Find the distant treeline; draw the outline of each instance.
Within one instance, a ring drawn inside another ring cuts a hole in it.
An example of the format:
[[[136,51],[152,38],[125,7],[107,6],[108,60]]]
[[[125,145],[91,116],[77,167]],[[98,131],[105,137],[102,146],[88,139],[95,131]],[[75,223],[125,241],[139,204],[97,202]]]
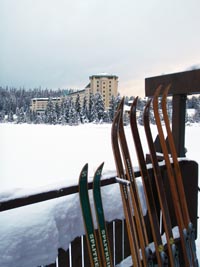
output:
[[[115,97],[111,97],[109,110],[105,110],[103,100],[101,94],[98,93],[94,95],[91,94],[89,101],[87,102],[86,97],[82,103],[80,103],[79,95],[77,95],[76,99],[73,101],[69,94],[74,91],[70,89],[60,90],[42,89],[40,88],[27,90],[23,88],[18,89],[16,88],[4,88],[0,87],[0,122],[21,123],[33,123],[37,124],[41,123],[52,124],[63,124],[76,125],[80,123],[94,122],[98,123],[101,122],[105,122],[109,123],[113,120],[115,112],[120,100],[120,96]],[[187,109],[193,109],[194,113],[187,113],[186,117],[186,121],[193,122],[200,122],[200,96],[193,96],[187,99]],[[38,114],[30,109],[31,98],[49,98],[47,108],[44,114]],[[146,98],[139,98],[138,103],[138,120],[142,125],[142,111],[146,103]],[[55,104],[51,101],[52,98],[57,97],[68,96],[62,101],[61,105]],[[135,97],[125,97],[125,105],[130,105],[131,100]],[[169,115],[170,115],[171,105],[171,99],[168,100]],[[124,119],[127,124],[128,122],[128,115]],[[151,122],[154,123],[154,119],[151,115]]]

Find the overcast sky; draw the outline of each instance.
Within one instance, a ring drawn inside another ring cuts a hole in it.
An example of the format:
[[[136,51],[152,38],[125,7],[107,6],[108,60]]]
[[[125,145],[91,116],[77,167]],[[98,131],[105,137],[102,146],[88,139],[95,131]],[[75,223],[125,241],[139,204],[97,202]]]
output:
[[[46,88],[76,88],[83,89],[89,82],[89,76],[95,74],[103,72],[117,75],[119,79],[119,88],[121,95],[144,95],[144,78],[148,77],[187,70],[196,66],[200,67],[200,0],[170,0],[166,1],[156,0],[64,0],[0,0],[0,86],[9,86],[31,88],[39,87]]]

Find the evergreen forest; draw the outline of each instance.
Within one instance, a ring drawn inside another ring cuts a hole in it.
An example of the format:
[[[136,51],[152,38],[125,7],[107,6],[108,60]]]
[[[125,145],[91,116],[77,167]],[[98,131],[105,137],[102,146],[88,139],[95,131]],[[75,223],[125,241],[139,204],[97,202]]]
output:
[[[111,97],[110,102],[109,110],[105,110],[103,99],[100,93],[96,93],[95,95],[91,94],[89,100],[86,99],[81,103],[78,93],[74,101],[70,95],[73,91],[71,89],[59,90],[61,89],[56,90],[46,89],[42,90],[41,88],[27,90],[23,88],[4,88],[0,87],[0,123],[22,123],[45,124],[77,125],[83,123],[110,123],[113,121],[114,115],[121,98],[119,94],[117,97]],[[195,95],[188,98],[186,104],[187,106],[186,123],[200,122],[200,95]],[[31,99],[34,98],[48,98],[48,103],[44,114],[38,114],[30,109]],[[147,100],[146,98],[138,98],[138,122],[142,125],[142,112]],[[51,100],[56,97],[64,97],[60,105]],[[125,104],[129,106],[134,97],[125,97]],[[168,103],[169,116],[170,116],[171,106],[171,101],[169,98]],[[125,115],[124,120],[127,125],[128,123],[128,116]],[[154,123],[154,119],[151,115],[151,122]]]

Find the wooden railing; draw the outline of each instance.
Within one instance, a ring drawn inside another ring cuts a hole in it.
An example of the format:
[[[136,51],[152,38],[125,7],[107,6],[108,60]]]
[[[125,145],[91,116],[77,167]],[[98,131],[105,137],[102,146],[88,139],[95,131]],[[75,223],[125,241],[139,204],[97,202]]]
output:
[[[193,161],[184,160],[179,162],[183,178],[183,181],[191,220],[193,223],[197,233],[197,206],[198,184],[198,164]],[[71,266],[75,267],[90,266],[85,237],[81,236],[82,237],[76,237],[71,243],[69,248],[66,252],[61,248],[58,249],[58,256],[54,263],[47,266],[50,267],[66,267]],[[111,246],[112,256],[116,265],[129,255],[130,255],[130,251],[126,228],[126,224],[124,221],[116,220],[107,224],[108,233]],[[23,197],[6,201],[0,203],[0,212],[40,202],[49,200],[55,198],[73,194],[78,192],[78,186],[73,186],[60,189],[29,196],[27,197]],[[161,167],[167,194],[167,197],[172,217],[172,222],[173,226],[177,225],[173,215],[173,205],[171,201],[170,190],[168,190],[168,185],[165,165]],[[115,177],[108,179],[102,180],[102,186],[106,186],[115,183]],[[145,219],[150,241],[151,239],[151,233],[148,221],[148,216]],[[149,168],[149,173],[152,178],[153,175],[153,170]],[[135,172],[136,179],[140,176],[140,172]],[[92,189],[92,183],[89,183],[89,188]],[[176,240],[178,245],[180,240]],[[184,262],[180,265],[184,267]],[[156,190],[154,194],[156,197]]]

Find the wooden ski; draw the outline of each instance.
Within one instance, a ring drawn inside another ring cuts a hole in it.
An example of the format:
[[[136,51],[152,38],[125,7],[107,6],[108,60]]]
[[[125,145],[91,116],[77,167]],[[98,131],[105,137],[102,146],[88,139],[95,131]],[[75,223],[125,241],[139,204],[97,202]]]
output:
[[[120,190],[123,204],[124,213],[127,225],[127,229],[130,247],[133,264],[133,266],[143,267],[141,262],[138,242],[136,228],[132,212],[132,208],[129,195],[129,190],[127,185],[123,183],[119,183]],[[120,117],[122,111],[118,110],[113,121],[112,126],[111,135],[112,147],[116,166],[117,172],[117,176],[124,180],[126,180],[126,176],[124,171],[118,140],[118,132]]]
[[[95,231],[93,221],[91,208],[89,200],[88,189],[88,164],[85,164],[85,165],[81,171],[79,178],[79,195],[82,212],[85,230],[89,256],[90,260],[90,266],[93,267],[103,267],[100,257],[100,253],[98,245]]]
[[[170,148],[170,152],[173,160],[175,174],[177,189],[179,196],[184,222],[188,232],[192,253],[194,266],[199,266],[197,257],[196,253],[195,234],[195,230],[192,223],[190,219],[185,193],[184,189],[182,176],[179,164],[176,150],[172,133],[170,126],[170,124],[167,111],[167,100],[168,92],[170,88],[170,86],[168,86],[164,91],[161,102],[163,115],[164,120],[167,132],[168,142]]]
[[[155,183],[156,185],[159,201],[160,207],[162,212],[162,216],[164,228],[166,236],[167,243],[168,253],[170,263],[170,267],[171,266],[177,267],[180,266],[178,252],[175,244],[174,241],[172,229],[172,225],[166,195],[161,172],[156,154],[156,152],[150,127],[149,114],[149,110],[151,102],[151,100],[147,102],[147,103],[144,110],[143,119],[145,131],[151,159],[151,162],[153,166]],[[134,100],[131,110],[131,117],[132,119],[131,126],[134,125],[135,126],[133,130],[139,132],[135,129],[136,127],[136,111],[137,99]],[[145,166],[144,154],[142,152],[142,148],[140,148],[142,157],[143,159],[141,161],[143,166],[140,168],[143,169],[145,173],[143,174],[148,176],[148,172]],[[135,145],[141,147],[141,143]]]
[[[108,267],[113,267],[112,255],[111,254],[109,242],[106,225],[104,214],[102,199],[101,194],[101,185],[100,180],[101,182],[101,176],[104,163],[102,163],[97,169],[94,175],[93,180],[93,195],[95,207],[96,217],[98,225],[98,230],[100,243],[101,255],[102,253],[103,266]]]
[[[124,130],[123,119],[123,111],[124,99],[122,99],[119,108],[122,112],[121,113],[119,127],[118,132],[120,144],[121,149],[125,167],[126,171],[126,176],[130,183],[130,193],[133,207],[134,211],[134,215],[135,219],[139,242],[140,247],[141,249],[143,264],[145,266],[151,266],[153,265],[152,258],[152,253],[149,247],[149,242],[148,238],[142,210],[139,194],[135,177],[132,165],[128,147]],[[163,261],[162,265],[162,260],[160,256],[161,256],[159,251],[158,254],[158,262],[159,266],[165,266]],[[152,227],[155,228],[155,225]]]
[[[181,205],[181,201],[178,194],[176,181],[170,161],[170,158],[168,153],[167,144],[166,144],[159,113],[159,108],[158,99],[160,91],[160,88],[158,88],[155,93],[153,99],[153,107],[155,119],[158,131],[159,137],[160,142],[165,162],[167,170],[169,183],[172,196],[173,203],[175,211],[176,218],[179,229],[180,237],[182,248],[184,260],[186,266],[194,266],[193,264],[190,246],[188,231],[187,231],[183,216]]]

